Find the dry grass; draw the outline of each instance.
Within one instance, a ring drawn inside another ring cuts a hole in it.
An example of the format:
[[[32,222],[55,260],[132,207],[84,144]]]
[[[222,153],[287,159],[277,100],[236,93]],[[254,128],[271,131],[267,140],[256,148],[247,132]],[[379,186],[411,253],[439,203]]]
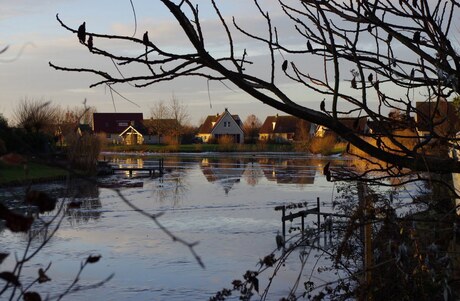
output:
[[[164,138],[164,142],[167,146],[165,151],[168,152],[178,152],[180,148],[180,143],[177,137],[169,136],[165,136]]]
[[[223,152],[227,152],[235,150],[236,147],[234,141],[233,137],[228,135],[224,135],[218,138],[218,150]]]

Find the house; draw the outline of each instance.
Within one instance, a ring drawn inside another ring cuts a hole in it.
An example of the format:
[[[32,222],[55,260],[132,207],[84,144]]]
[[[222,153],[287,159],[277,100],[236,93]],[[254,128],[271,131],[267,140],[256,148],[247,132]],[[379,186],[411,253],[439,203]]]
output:
[[[172,139],[176,139],[180,140],[181,126],[179,122],[175,119],[155,119],[151,118],[149,119],[144,119],[143,124],[147,130],[148,135],[145,139],[145,144],[161,144],[166,143],[172,141]]]
[[[434,132],[437,135],[444,137],[455,137],[460,130],[460,124],[459,111],[452,102],[442,99],[438,101],[418,102],[416,104],[416,125],[420,136],[427,136]]]
[[[121,144],[129,145],[133,145],[150,144],[146,140],[147,136],[149,138],[148,131],[141,121],[141,123],[139,123],[134,122],[131,124],[124,130],[119,134]]]
[[[400,131],[409,130],[414,131],[415,125],[415,120],[412,116],[404,120],[394,119],[386,119],[378,121],[376,120],[368,120],[367,125],[369,134],[375,137],[380,136],[386,136],[395,132],[396,131]]]
[[[124,132],[130,125],[139,124],[143,121],[143,113],[93,113],[93,127],[92,129],[95,134],[102,136],[106,138],[107,142],[117,144],[122,142],[122,138],[120,135],[120,133]]]
[[[121,139],[121,143],[128,145],[143,144],[160,144],[165,143],[167,137],[176,137],[175,129],[178,129],[178,122],[174,119],[154,119],[145,119],[140,122],[134,122],[124,129],[119,135]]]
[[[294,116],[289,115],[283,116],[279,116],[278,114],[274,116],[267,116],[259,132],[259,140],[273,140],[279,142],[287,141],[300,140],[307,138],[301,136],[309,136],[312,132],[312,125],[310,122],[302,120]]]
[[[363,134],[368,133],[369,129],[367,122],[367,117],[340,117],[342,118],[338,118],[338,121],[348,128],[353,129],[356,133],[361,134]],[[327,135],[332,135],[336,136],[336,134],[328,128],[324,126],[320,125],[317,125],[315,131],[314,135],[315,137],[319,137],[321,138],[326,136]]]
[[[238,115],[231,115],[227,108],[226,108],[224,112],[221,114],[212,115],[208,116],[204,122],[200,127],[196,136],[196,137],[201,138],[203,142],[208,142],[214,139],[218,139],[224,136],[228,136],[232,137],[235,143],[244,143],[244,133],[242,128],[242,124],[241,120]]]

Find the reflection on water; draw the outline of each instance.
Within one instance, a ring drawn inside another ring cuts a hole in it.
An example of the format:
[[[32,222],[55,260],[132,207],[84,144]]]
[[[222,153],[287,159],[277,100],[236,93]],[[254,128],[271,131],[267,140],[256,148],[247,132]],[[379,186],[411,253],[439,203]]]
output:
[[[235,183],[239,183],[242,175],[243,175],[245,167],[242,160],[238,159],[228,158],[203,158],[201,162],[201,169],[206,178],[209,182],[216,182],[220,184],[223,188],[227,195]]]
[[[201,269],[185,247],[172,241],[150,220],[141,216],[123,203],[112,189],[98,187],[96,182],[76,182],[59,198],[64,202],[66,215],[60,229],[44,251],[31,264],[53,261],[52,269],[47,273],[54,280],[39,289],[60,291],[72,278],[82,259],[92,253],[102,254],[102,261],[89,269],[82,278],[90,282],[102,279],[113,272],[116,276],[107,286],[86,292],[82,291],[72,296],[71,300],[185,300],[206,300],[217,291],[230,285],[232,280],[240,277],[247,269],[252,269],[259,259],[276,249],[275,235],[281,229],[280,214],[273,209],[277,205],[294,202],[316,202],[317,196],[330,207],[332,184],[326,181],[321,172],[324,164],[331,160],[336,164],[342,164],[343,160],[331,158],[322,159],[298,156],[237,155],[226,154],[221,156],[215,155],[164,156],[164,164],[167,171],[163,178],[150,178],[141,173],[133,173],[132,177],[122,174],[111,176],[105,181],[142,181],[142,187],[120,187],[121,193],[138,207],[151,214],[164,213],[161,217],[161,223],[180,237],[189,241],[200,241],[196,251],[203,259],[207,269]],[[158,157],[136,156],[113,156],[106,159],[120,166],[146,167],[158,165]],[[283,275],[277,278],[282,282],[273,285],[275,299],[286,294],[286,283],[292,283],[294,267],[287,263]],[[2,243],[18,250],[22,244],[19,238],[4,230],[0,235]]]
[[[286,158],[270,156],[270,157],[259,155],[252,155],[244,157],[229,157],[215,156],[199,158],[193,161],[189,158],[179,157],[165,157],[165,166],[168,171],[179,168],[186,171],[190,164],[195,163],[199,163],[202,172],[209,183],[219,183],[222,187],[225,193],[228,194],[235,184],[239,183],[242,177],[245,179],[246,183],[252,186],[256,186],[262,177],[280,184],[312,185],[315,181],[316,173],[321,171],[325,162],[320,158],[311,157],[307,158],[291,157]],[[131,157],[114,157],[110,159],[112,163],[120,167],[137,167],[152,166],[156,164],[157,159],[139,157],[135,158]],[[134,177],[142,175],[139,173],[134,173]],[[344,164],[340,160],[336,160],[340,164]],[[183,187],[179,183],[176,187]]]

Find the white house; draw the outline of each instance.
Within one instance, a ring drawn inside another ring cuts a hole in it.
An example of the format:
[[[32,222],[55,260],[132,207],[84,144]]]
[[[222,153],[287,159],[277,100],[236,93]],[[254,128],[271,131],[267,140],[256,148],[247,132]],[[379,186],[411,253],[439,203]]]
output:
[[[196,136],[200,138],[205,142],[208,142],[213,139],[218,139],[223,136],[228,136],[232,137],[235,143],[244,143],[244,132],[242,128],[242,124],[241,120],[238,115],[231,115],[226,107],[226,109],[222,114],[210,115],[206,118],[205,122],[201,125]]]

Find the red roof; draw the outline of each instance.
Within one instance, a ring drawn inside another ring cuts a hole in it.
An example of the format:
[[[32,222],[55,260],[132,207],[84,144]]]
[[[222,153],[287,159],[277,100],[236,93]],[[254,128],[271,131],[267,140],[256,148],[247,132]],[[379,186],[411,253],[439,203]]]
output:
[[[93,113],[93,131],[96,133],[116,133],[118,134],[125,130],[129,125],[142,123],[143,119],[143,113]]]
[[[294,116],[289,115],[285,116],[281,116],[275,115],[277,116],[267,116],[259,132],[259,133],[264,134],[272,134],[295,133],[298,128],[298,124],[300,121],[300,119]],[[310,123],[305,126],[309,127]],[[273,125],[274,122],[274,127]]]
[[[441,136],[449,135],[453,135],[460,130],[460,121],[458,113],[458,110],[453,103],[441,99],[440,101],[418,102],[416,103],[417,115],[417,125],[420,131],[428,131],[432,130]]]

